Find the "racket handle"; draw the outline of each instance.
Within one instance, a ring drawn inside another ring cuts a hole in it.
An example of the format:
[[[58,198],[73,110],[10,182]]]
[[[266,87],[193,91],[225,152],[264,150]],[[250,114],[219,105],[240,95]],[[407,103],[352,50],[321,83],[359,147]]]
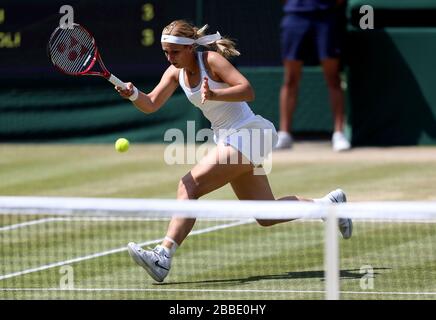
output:
[[[111,74],[107,81],[109,81],[113,84],[117,86],[123,88],[121,89],[126,89],[127,87],[126,83],[123,82],[119,79],[113,75]],[[137,88],[135,87],[133,87],[133,94],[128,98],[130,101],[134,101],[138,98],[139,92]]]
[[[113,85],[121,87],[122,89],[126,89],[127,87],[125,83],[112,74],[111,74],[109,78],[108,77],[108,81],[110,81]]]

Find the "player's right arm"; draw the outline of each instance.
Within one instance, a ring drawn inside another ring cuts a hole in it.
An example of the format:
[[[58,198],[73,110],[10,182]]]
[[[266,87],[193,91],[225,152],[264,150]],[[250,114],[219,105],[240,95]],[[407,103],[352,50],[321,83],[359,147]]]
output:
[[[165,104],[165,103],[171,96],[178,87],[178,74],[179,70],[171,65],[164,73],[158,85],[154,88],[152,92],[146,94],[140,91],[139,92],[138,97],[133,103],[139,110],[145,113],[151,113],[156,111]],[[127,85],[127,89],[124,90],[119,87],[114,87],[120,94],[123,98],[127,98],[133,94],[133,84],[129,82]]]

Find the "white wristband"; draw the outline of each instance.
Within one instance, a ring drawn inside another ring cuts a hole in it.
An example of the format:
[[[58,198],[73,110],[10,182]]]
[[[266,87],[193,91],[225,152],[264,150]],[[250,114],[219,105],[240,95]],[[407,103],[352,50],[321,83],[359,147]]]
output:
[[[133,87],[133,94],[127,98],[131,101],[133,101],[137,100],[139,93],[138,89],[135,87]]]

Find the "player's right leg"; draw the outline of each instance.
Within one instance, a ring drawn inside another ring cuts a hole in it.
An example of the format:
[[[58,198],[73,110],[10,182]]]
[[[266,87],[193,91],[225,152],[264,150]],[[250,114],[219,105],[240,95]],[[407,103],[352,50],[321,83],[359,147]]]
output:
[[[162,246],[157,246],[152,250],[143,250],[140,246],[133,242],[130,242],[127,247],[129,254],[136,263],[140,266],[145,269],[148,274],[157,282],[162,282],[166,276],[167,276],[171,266],[171,258]]]
[[[182,178],[179,184],[177,195],[177,200],[191,200],[196,199],[223,186],[244,173],[253,171],[253,166],[248,161],[244,163],[240,161],[234,165],[232,161],[236,157],[242,159],[241,153],[232,147],[220,144],[210,152],[187,174]],[[165,240],[153,250],[144,250],[139,246],[132,242],[128,244],[128,250],[130,255],[135,262],[146,270],[149,275],[158,282],[162,282],[169,272],[171,265],[171,260],[175,251],[188,235],[194,226],[195,219],[187,218],[173,217],[169,224]]]

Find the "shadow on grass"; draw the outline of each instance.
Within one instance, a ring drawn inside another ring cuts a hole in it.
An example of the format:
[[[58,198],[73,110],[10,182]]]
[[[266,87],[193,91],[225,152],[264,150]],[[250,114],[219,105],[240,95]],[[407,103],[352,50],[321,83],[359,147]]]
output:
[[[202,280],[196,281],[174,282],[168,282],[157,284],[155,284],[160,286],[171,285],[198,284],[242,284],[265,280],[281,280],[304,279],[319,279],[319,281],[325,281],[324,270],[318,270],[314,271],[288,272],[283,274],[271,275],[266,275],[252,276],[244,278],[224,279]],[[364,275],[360,269],[348,269],[340,271],[340,280],[355,279],[361,279]],[[378,268],[374,267],[373,270],[373,275],[374,277],[381,274],[375,271],[391,270],[391,268],[380,267]]]

